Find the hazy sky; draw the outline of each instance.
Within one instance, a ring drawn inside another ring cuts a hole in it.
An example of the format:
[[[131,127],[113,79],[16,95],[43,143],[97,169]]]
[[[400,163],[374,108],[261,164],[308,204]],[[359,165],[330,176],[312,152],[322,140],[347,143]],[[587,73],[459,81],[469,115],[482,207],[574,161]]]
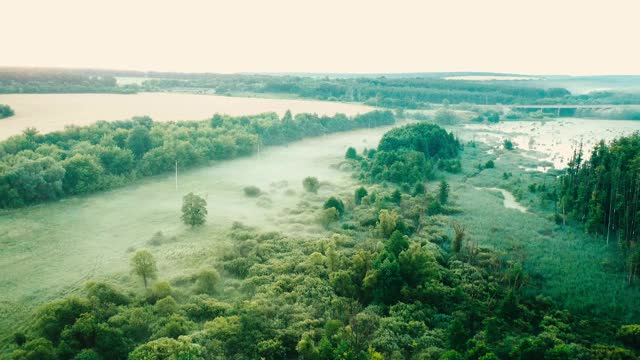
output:
[[[1,17],[0,24],[1,44],[0,65],[115,68],[137,70],[231,72],[360,72],[487,71],[546,74],[640,74],[640,38],[640,0],[465,0],[419,1],[284,0],[228,1],[100,0],[0,0]]]

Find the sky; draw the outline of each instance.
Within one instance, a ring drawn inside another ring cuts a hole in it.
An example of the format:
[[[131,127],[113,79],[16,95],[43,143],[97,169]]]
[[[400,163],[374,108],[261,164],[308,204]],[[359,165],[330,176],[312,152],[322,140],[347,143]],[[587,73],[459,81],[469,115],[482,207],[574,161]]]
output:
[[[640,4],[638,0],[446,0],[441,1],[279,0],[179,1],[151,0],[0,0],[2,15],[0,22],[0,66],[45,66],[218,73],[254,72],[382,73],[460,71],[481,71],[532,74],[592,75],[597,74],[640,74],[640,49],[638,45]]]

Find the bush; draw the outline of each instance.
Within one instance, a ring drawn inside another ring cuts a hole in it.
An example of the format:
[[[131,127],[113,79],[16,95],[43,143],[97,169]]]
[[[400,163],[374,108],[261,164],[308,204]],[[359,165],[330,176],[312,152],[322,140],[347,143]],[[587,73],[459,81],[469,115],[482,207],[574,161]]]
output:
[[[306,177],[303,181],[303,187],[305,191],[313,193],[317,193],[318,190],[320,186],[318,179],[315,177]]]
[[[635,324],[633,325],[625,325],[620,328],[617,335],[620,340],[627,345],[635,348],[640,350],[640,325]]]
[[[208,269],[200,272],[196,277],[196,292],[202,294],[215,294],[217,285],[220,281],[220,276],[218,272],[214,269]]]
[[[325,227],[325,228],[329,227],[330,224],[338,220],[338,213],[335,207],[330,207],[328,208],[322,209],[319,214],[318,219],[319,223]]]
[[[332,196],[324,203],[323,207],[324,209],[335,208],[337,212],[338,217],[342,216],[344,212],[344,204],[341,200],[336,198]]]
[[[354,199],[354,201],[356,205],[360,205],[363,198],[368,195],[368,194],[367,190],[363,187],[359,187],[359,188],[355,190]]]
[[[347,159],[353,159],[353,160],[357,159],[358,156],[357,155],[356,149],[352,147],[349,147],[346,152],[345,157]]]
[[[14,115],[15,113],[13,109],[7,105],[1,104],[0,105],[0,119],[6,118]]]
[[[493,160],[488,160],[485,164],[484,168],[486,169],[490,169],[495,168],[495,164]]]
[[[261,189],[255,186],[248,186],[244,188],[244,192],[247,197],[257,197],[261,195]]]
[[[503,143],[503,145],[506,150],[512,150],[514,149],[514,145],[512,141],[508,139],[505,139]]]

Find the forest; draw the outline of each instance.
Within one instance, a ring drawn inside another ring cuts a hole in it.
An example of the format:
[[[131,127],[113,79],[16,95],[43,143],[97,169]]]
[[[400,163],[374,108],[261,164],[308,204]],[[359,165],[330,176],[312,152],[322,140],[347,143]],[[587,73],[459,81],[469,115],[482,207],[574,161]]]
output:
[[[2,68],[0,72],[0,93],[127,93],[169,91],[189,92],[236,96],[248,95],[290,97],[295,97],[333,101],[358,102],[380,107],[406,109],[430,108],[430,104],[439,104],[446,100],[453,104],[463,103],[484,105],[505,104],[575,104],[588,105],[597,104],[619,105],[640,104],[640,97],[638,93],[615,90],[597,90],[583,94],[573,94],[565,88],[551,87],[543,82],[535,82],[537,87],[524,82],[485,82],[444,79],[452,73],[405,74],[401,76],[371,75],[333,76],[301,75],[292,75],[185,73],[148,72],[101,70],[26,68]],[[140,84],[118,84],[115,77],[135,77],[145,80]]]
[[[281,119],[274,112],[255,116],[232,117],[224,115],[216,115],[205,121],[158,123],[147,117],[140,117],[118,122],[101,122],[85,127],[69,127],[65,130],[41,135],[34,129],[27,129],[23,134],[12,137],[0,143],[0,208],[14,208],[62,198],[67,196],[87,194],[128,184],[137,178],[154,175],[173,170],[177,165],[182,169],[204,165],[212,161],[226,160],[253,154],[263,145],[279,145],[309,137],[353,129],[391,125],[396,119],[391,111],[373,111],[350,118],[340,113],[332,117],[301,113],[294,116],[288,111]]]
[[[0,94],[27,93],[134,93],[138,89],[128,86],[118,86],[115,77],[107,75],[90,75],[85,71],[78,70],[60,69],[0,68]]]
[[[620,247],[627,266],[627,281],[632,284],[640,274],[640,247],[636,236],[640,230],[639,218],[640,180],[637,176],[640,172],[640,134],[636,133],[630,136],[621,137],[608,144],[601,140],[592,151],[588,160],[584,160],[582,148],[577,149],[569,164],[565,175],[561,177],[557,195],[558,199],[557,214],[558,220],[564,223],[569,219],[582,224],[586,233],[593,234],[607,243],[615,241]]]
[[[131,256],[132,273],[141,280],[136,290],[102,282],[89,282],[80,293],[43,306],[37,312],[29,331],[15,333],[12,359],[296,359],[635,359],[640,349],[640,325],[625,325],[603,318],[570,312],[533,290],[520,260],[470,242],[464,224],[453,222],[445,214],[459,211],[447,183],[447,172],[428,167],[413,166],[406,170],[415,181],[413,188],[379,176],[366,176],[350,197],[330,196],[319,210],[313,210],[331,235],[315,242],[274,232],[262,232],[237,222],[226,233],[233,243],[232,251],[220,254],[213,264],[194,273],[171,279],[158,278],[158,263],[151,252],[142,249]],[[361,154],[348,148],[344,161],[354,166],[354,173],[369,174],[376,155],[385,152],[420,153],[424,161],[434,164],[440,159],[455,159],[465,148],[453,135],[435,125],[417,124],[394,129],[385,134],[378,147]],[[225,296],[222,283],[238,282],[237,297]],[[302,185],[311,197],[317,189],[318,182],[308,177]],[[401,157],[388,159],[390,168],[406,160]],[[439,177],[436,188],[421,180]],[[193,193],[184,200],[192,201]]]

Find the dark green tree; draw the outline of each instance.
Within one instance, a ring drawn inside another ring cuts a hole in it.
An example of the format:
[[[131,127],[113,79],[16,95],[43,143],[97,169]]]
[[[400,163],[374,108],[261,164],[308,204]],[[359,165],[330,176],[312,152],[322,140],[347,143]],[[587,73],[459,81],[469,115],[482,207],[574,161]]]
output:
[[[183,197],[182,214],[181,218],[184,223],[192,227],[203,225],[206,221],[206,217],[208,213],[207,208],[206,209],[207,204],[205,199],[199,196],[192,193],[189,193]]]

